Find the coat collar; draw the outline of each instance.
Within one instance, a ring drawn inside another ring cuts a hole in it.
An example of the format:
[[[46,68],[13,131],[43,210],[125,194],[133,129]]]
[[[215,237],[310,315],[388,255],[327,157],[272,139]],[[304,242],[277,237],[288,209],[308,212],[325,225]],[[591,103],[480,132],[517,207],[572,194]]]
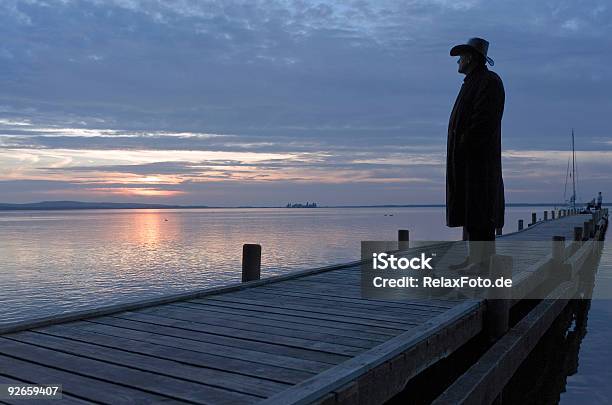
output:
[[[482,65],[477,67],[468,74],[464,79],[464,83],[468,83],[481,74],[486,71],[488,71],[488,68],[484,64]]]

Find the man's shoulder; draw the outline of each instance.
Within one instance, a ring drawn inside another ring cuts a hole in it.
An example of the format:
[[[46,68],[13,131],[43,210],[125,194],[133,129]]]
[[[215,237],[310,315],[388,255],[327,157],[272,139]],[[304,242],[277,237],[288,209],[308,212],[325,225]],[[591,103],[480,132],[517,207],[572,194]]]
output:
[[[504,85],[500,76],[496,73],[485,68],[481,78],[480,83],[480,87],[483,91],[492,92],[503,94],[505,93]]]
[[[503,82],[500,76],[495,72],[487,69],[486,74],[487,80],[498,84],[503,86]]]

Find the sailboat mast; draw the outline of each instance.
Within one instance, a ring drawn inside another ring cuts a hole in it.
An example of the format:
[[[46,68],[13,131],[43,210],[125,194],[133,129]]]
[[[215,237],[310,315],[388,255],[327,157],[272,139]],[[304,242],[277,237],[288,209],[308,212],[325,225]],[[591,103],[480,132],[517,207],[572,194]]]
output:
[[[572,207],[575,208],[576,204],[576,191],[575,170],[575,151],[574,134],[574,130],[572,127],[572,184],[573,188],[572,201]]]

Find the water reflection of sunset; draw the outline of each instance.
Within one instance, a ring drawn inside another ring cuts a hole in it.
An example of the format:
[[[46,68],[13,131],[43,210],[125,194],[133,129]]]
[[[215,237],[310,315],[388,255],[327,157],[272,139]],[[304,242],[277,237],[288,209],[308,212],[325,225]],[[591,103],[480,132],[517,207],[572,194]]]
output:
[[[159,245],[162,238],[162,229],[161,225],[164,220],[163,212],[152,210],[146,210],[132,216],[132,220],[133,222],[126,231],[126,239],[130,242],[138,245],[157,246]]]

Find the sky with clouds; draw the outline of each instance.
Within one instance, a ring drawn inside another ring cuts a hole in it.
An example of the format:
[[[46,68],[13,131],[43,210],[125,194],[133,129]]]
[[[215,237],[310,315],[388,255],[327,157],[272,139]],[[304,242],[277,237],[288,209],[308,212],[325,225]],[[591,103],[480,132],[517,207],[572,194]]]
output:
[[[564,1],[428,0],[395,1],[379,0],[333,1],[283,0],[214,1],[162,0],[0,0],[0,202],[28,202],[44,200],[129,201],[227,206],[242,205],[280,205],[290,201],[317,201],[323,205],[444,203],[446,134],[449,113],[462,81],[448,49],[474,35],[491,41],[489,53],[506,87],[506,108],[503,123],[503,158],[506,198],[510,202],[562,202],[572,126],[577,134],[579,199],[590,199],[597,191],[612,194],[612,136],[608,127],[612,105],[612,7],[607,0]]]

